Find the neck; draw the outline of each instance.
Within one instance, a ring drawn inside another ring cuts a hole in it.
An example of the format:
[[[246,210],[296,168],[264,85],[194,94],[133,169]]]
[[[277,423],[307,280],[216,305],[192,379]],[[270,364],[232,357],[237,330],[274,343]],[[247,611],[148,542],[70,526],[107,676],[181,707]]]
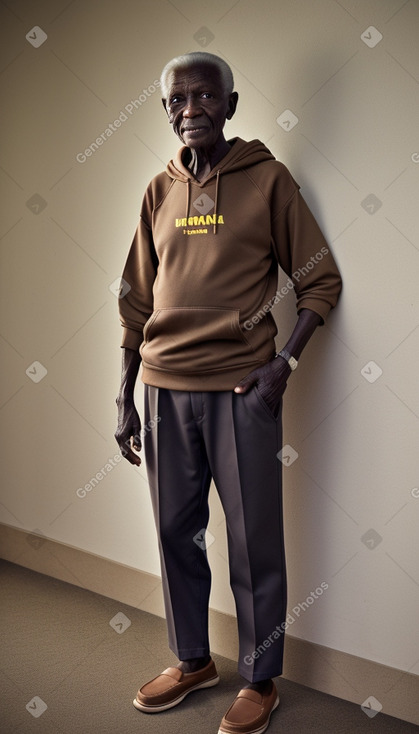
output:
[[[190,149],[191,158],[188,167],[196,178],[200,180],[206,176],[222,158],[224,158],[230,150],[230,145],[224,138],[211,149],[191,148]]]

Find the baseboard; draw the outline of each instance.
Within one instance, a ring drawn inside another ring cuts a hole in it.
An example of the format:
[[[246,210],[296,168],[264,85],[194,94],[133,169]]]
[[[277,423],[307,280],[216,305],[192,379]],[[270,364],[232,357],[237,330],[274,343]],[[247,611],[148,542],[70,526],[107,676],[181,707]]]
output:
[[[382,713],[419,725],[418,705],[418,676],[291,636],[286,634],[284,678],[360,705],[372,695],[382,704]],[[160,578],[96,555],[47,538],[40,534],[26,532],[7,525],[0,524],[0,556],[6,560],[114,599],[121,602],[162,617],[164,613]],[[213,652],[235,660],[238,652],[236,618],[211,609],[210,614],[211,645]]]

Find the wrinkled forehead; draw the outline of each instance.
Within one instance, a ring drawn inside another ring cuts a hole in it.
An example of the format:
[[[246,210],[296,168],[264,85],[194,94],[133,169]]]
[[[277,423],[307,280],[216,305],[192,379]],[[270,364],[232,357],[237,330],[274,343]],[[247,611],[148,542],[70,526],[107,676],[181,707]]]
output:
[[[168,74],[167,81],[167,85],[168,95],[181,91],[192,90],[204,87],[210,88],[220,93],[224,92],[222,76],[218,67],[208,63],[195,63],[192,65],[187,65],[174,69]]]

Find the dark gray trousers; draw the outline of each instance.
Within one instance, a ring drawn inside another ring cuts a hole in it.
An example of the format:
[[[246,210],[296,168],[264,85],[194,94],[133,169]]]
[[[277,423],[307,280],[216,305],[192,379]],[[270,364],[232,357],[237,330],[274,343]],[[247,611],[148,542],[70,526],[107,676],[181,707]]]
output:
[[[145,426],[156,416],[161,417],[156,427],[145,432],[144,445],[149,482],[159,542],[164,597],[170,649],[182,660],[209,655],[208,611],[211,577],[202,531],[207,525],[209,517],[208,496],[210,482],[213,477],[225,513],[227,528],[231,587],[235,598],[239,638],[239,671],[244,678],[253,682],[280,675],[282,671],[283,648],[286,611],[286,583],[282,507],[282,464],[276,456],[282,445],[281,417],[274,418],[255,387],[242,396],[231,391],[193,392],[162,389],[145,385]]]

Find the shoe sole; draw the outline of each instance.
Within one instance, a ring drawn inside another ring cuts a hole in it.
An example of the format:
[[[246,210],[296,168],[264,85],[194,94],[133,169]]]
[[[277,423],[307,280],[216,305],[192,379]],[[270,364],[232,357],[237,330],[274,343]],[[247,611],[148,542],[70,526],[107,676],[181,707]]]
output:
[[[151,713],[157,713],[174,707],[183,701],[188,694],[193,691],[212,687],[218,684],[220,680],[219,676],[202,682],[192,687],[173,700],[164,704],[156,705],[148,705],[140,703],[136,698],[132,701],[135,708],[144,712]]]
[[[251,730],[253,731],[246,733],[249,734],[263,734],[263,732],[265,732],[268,727],[270,723],[270,718],[273,712],[279,705],[280,701],[278,696],[270,712],[267,722],[261,727],[257,729]],[[221,728],[218,730],[218,734],[232,734]]]

